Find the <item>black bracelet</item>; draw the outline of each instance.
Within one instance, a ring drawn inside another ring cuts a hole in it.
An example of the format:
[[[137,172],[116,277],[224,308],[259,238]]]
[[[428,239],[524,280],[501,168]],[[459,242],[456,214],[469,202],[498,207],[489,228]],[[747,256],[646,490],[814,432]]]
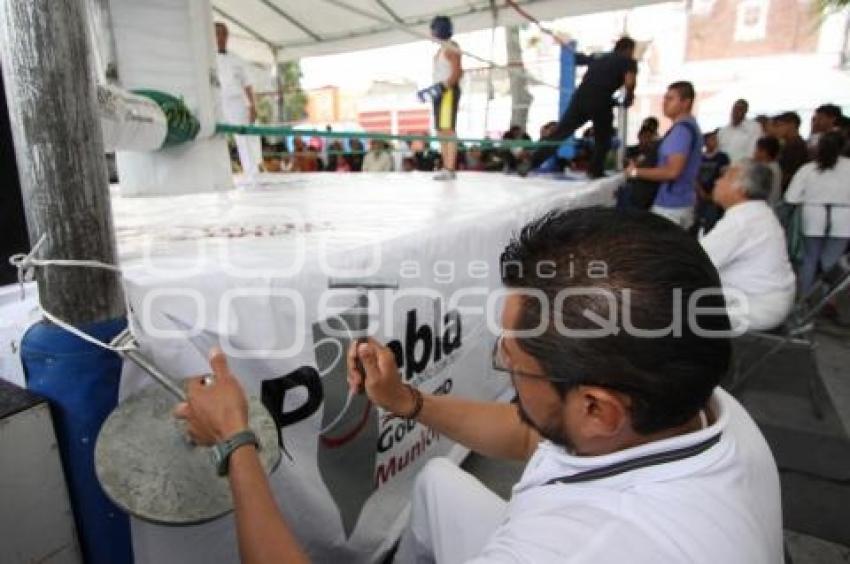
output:
[[[414,401],[414,406],[410,413],[405,415],[396,414],[396,416],[407,420],[415,420],[419,416],[424,404],[424,398],[422,393],[416,388],[408,384],[404,385],[408,389],[412,396]]]

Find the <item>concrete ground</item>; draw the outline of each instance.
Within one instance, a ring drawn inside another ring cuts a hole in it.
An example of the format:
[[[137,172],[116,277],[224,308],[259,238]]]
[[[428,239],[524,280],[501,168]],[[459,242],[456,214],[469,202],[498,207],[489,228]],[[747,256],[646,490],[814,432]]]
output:
[[[779,467],[782,481],[786,544],[792,564],[831,564],[850,563],[850,368],[850,332],[821,321],[814,350],[796,347],[785,349],[769,358],[736,393],[761,428],[770,444]],[[472,453],[463,466],[499,495],[507,499],[511,488],[523,470],[523,464],[487,459]],[[769,347],[758,341],[742,342],[737,351],[744,368]]]

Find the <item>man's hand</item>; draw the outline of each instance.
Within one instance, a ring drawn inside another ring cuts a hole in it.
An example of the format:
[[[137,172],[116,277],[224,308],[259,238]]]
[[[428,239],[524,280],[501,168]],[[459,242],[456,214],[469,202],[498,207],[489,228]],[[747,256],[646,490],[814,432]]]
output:
[[[350,389],[356,393],[365,388],[366,394],[376,405],[393,413],[410,413],[414,407],[414,401],[413,396],[402,382],[395,361],[394,355],[390,349],[370,338],[367,342],[352,342],[347,354],[348,374],[348,381]],[[357,365],[358,358],[366,374],[361,372]]]
[[[188,384],[188,401],[178,405],[174,412],[175,417],[186,420],[188,434],[195,443],[202,446],[209,446],[227,439],[239,432],[248,429],[248,404],[244,393],[239,383],[230,371],[224,353],[218,349],[212,349],[210,356],[210,365],[213,371],[211,383],[205,385],[202,378],[191,379]]]
[[[624,170],[626,178],[636,178],[637,168],[635,160],[629,160]]]

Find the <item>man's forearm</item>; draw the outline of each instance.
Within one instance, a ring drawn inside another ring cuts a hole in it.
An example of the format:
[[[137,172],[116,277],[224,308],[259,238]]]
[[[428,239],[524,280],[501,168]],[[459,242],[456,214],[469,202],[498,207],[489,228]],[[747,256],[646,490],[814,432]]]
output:
[[[665,182],[673,180],[678,176],[678,173],[666,167],[657,167],[653,168],[638,168],[637,178],[657,182]]]
[[[585,66],[589,65],[593,61],[593,57],[581,52],[576,51],[574,55],[574,59],[575,65],[580,66]]]
[[[229,469],[230,483],[234,500],[237,531],[242,564],[271,564],[283,562],[290,564],[299,564],[309,562],[277,506],[255,448],[251,446],[245,446],[236,450],[231,456]]]
[[[418,421],[457,442],[476,452],[489,457],[520,460],[528,460],[539,442],[540,438],[534,430],[520,420],[516,406],[512,404],[477,402],[449,396],[425,395],[422,409]]]

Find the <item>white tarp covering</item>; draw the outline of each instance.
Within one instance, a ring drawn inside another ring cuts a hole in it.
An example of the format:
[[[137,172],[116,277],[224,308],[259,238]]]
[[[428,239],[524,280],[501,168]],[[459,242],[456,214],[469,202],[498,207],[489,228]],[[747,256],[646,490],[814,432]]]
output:
[[[296,0],[212,0],[216,19],[227,23],[233,29],[232,49],[244,57],[262,63],[269,63],[272,59],[270,44],[277,48],[279,60],[293,60],[298,58],[386,46],[417,40],[401,28],[406,28],[427,36],[431,19],[438,14],[452,16],[456,33],[489,28],[495,25],[490,0],[376,0],[314,0],[307,2]],[[590,13],[631,8],[670,0],[516,0],[519,5],[538,20],[547,20]],[[496,0],[498,26],[528,22],[502,0]]]
[[[490,351],[498,325],[500,273],[497,260],[510,235],[534,216],[554,208],[612,204],[616,179],[589,183],[547,179],[524,179],[489,173],[461,173],[457,182],[437,183],[424,174],[317,174],[278,176],[261,190],[138,199],[113,198],[119,251],[141,345],[160,367],[180,378],[206,372],[205,351],[212,341],[222,345],[231,357],[231,367],[250,394],[260,397],[281,426],[283,441],[293,460],[285,458],[271,479],[277,501],[315,562],[373,562],[390,547],[405,522],[410,489],[417,470],[432,456],[447,455],[458,461],[465,452],[422,426],[387,418],[360,396],[347,404],[344,353],[350,339],[338,314],[355,304],[352,293],[327,291],[328,278],[365,274],[398,281],[399,290],[374,292],[374,335],[394,348],[404,378],[425,391],[456,394],[484,400],[505,399],[510,383],[490,371]],[[134,556],[138,564],[238,563],[233,517],[228,516],[204,525],[172,528],[133,520]],[[28,304],[19,303],[11,286],[0,304],[0,317],[7,320],[6,342],[0,343],[0,367],[14,362],[8,334],[31,318],[32,288]],[[151,383],[136,367],[125,364],[122,398]],[[172,319],[196,327],[188,337]]]

